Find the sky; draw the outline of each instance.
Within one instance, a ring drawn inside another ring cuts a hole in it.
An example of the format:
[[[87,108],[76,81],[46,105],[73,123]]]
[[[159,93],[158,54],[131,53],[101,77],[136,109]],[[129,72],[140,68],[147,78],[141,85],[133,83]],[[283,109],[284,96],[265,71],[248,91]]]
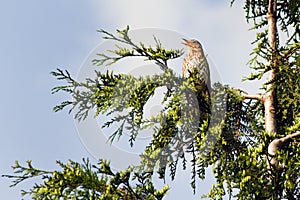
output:
[[[32,160],[35,167],[51,170],[59,169],[54,161],[59,160],[66,162],[70,159],[80,162],[84,158],[89,157],[95,164],[96,160],[79,137],[78,130],[72,116],[65,111],[57,113],[52,112],[53,106],[71,97],[63,94],[51,95],[51,88],[60,84],[50,73],[57,68],[66,69],[75,77],[78,73],[96,47],[102,44],[103,40],[96,29],[103,29],[112,32],[130,25],[131,29],[160,29],[183,35],[188,38],[194,38],[200,41],[223,82],[250,92],[257,92],[259,84],[241,81],[242,77],[248,75],[250,71],[246,64],[249,59],[249,54],[253,48],[250,44],[256,34],[247,30],[251,27],[246,23],[240,0],[230,9],[229,1],[219,0],[214,1],[208,0],[188,0],[184,1],[174,0],[159,1],[131,0],[126,1],[116,0],[79,0],[75,1],[67,0],[42,1],[34,0],[23,1],[11,0],[2,2],[0,10],[0,22],[1,26],[0,39],[0,65],[1,69],[0,82],[2,97],[0,101],[1,113],[0,118],[0,174],[8,174],[13,173],[11,167],[16,159],[24,164],[26,160]],[[166,199],[199,199],[201,192],[192,195],[192,190],[188,187],[190,174],[182,172],[177,176],[177,182],[170,183],[172,189]],[[0,177],[0,198],[14,200],[21,199],[20,190],[30,188],[34,181],[29,181],[14,188],[9,188],[11,181]],[[208,179],[201,183],[199,190],[205,192],[212,180]]]

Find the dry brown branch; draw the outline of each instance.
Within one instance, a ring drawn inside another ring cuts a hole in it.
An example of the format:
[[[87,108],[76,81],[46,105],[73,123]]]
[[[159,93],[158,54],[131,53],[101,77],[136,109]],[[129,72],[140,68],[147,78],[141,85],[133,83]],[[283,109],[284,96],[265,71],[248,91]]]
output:
[[[243,98],[246,99],[253,99],[263,102],[264,100],[264,95],[262,94],[248,95],[250,94],[242,94]]]

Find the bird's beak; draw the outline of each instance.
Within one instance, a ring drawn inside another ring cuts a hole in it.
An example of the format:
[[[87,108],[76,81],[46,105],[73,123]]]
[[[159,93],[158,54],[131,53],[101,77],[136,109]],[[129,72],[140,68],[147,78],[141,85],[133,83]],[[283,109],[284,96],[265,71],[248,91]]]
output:
[[[184,38],[182,38],[183,42],[181,43],[188,46],[189,44],[189,40],[188,40]]]

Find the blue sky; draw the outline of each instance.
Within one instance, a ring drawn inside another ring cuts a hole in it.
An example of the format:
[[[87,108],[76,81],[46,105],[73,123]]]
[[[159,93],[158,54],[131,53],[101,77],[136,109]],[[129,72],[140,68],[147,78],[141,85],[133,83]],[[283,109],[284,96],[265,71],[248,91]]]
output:
[[[201,41],[207,53],[221,75],[223,82],[252,92],[257,90],[258,85],[247,82],[242,84],[241,77],[250,73],[246,65],[252,47],[248,45],[254,38],[254,33],[247,30],[249,27],[245,22],[242,6],[239,2],[232,8],[229,7],[229,1],[193,0],[182,1],[176,0],[130,1],[112,0],[108,1],[84,0],[73,1],[69,0],[61,0],[43,1],[33,0],[23,1],[12,0],[2,2],[0,16],[1,27],[0,38],[0,63],[1,71],[0,76],[1,94],[0,107],[1,111],[0,120],[0,174],[12,173],[11,167],[16,159],[23,163],[27,160],[33,160],[33,164],[38,167],[48,169],[57,169],[56,160],[66,161],[70,159],[78,161],[85,157],[89,157],[96,162],[81,143],[72,117],[65,112],[56,113],[52,112],[52,107],[69,96],[62,95],[52,95],[50,89],[59,84],[49,73],[59,67],[69,70],[71,74],[76,75],[85,59],[93,49],[103,41],[96,29],[104,29],[110,31],[123,28],[129,25],[134,29],[143,28],[158,28],[171,30]],[[1,199],[20,199],[20,189],[30,187],[32,182],[25,183],[16,188],[9,188],[10,180],[0,178],[0,193]],[[180,183],[173,184],[174,191],[170,191],[169,199],[176,199],[181,194],[187,199],[196,199],[197,196],[187,196],[193,192],[187,187],[180,185],[189,174],[182,173],[179,177]],[[206,186],[211,181],[207,179]]]

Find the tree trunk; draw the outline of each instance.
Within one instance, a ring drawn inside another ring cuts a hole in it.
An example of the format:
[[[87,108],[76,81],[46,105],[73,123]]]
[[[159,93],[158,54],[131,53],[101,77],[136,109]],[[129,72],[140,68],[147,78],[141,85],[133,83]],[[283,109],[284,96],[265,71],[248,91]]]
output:
[[[267,92],[264,97],[265,119],[265,129],[267,132],[275,134],[277,130],[276,129],[276,105],[275,103],[276,99],[276,95],[275,91],[274,86],[273,84],[268,84],[267,87]],[[276,25],[277,21],[276,16],[277,5],[276,4],[276,0],[269,0],[268,11],[267,15],[268,25],[268,43],[270,48],[273,53],[276,51],[276,47],[277,31]],[[276,70],[275,71],[276,63],[276,58],[272,56],[272,59],[270,60],[270,64],[272,67],[268,75],[268,81],[270,81],[274,79],[275,78]]]

